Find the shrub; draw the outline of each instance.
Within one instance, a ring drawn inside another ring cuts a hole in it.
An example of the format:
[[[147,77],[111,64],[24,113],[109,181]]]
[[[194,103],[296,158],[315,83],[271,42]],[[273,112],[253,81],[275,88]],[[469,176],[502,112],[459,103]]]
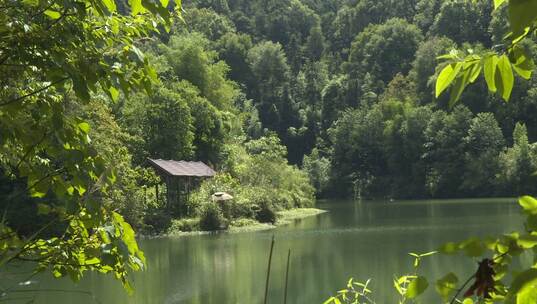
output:
[[[226,220],[219,206],[215,203],[209,203],[203,206],[200,222],[200,228],[205,231],[213,231],[226,229],[228,225]]]
[[[168,230],[168,233],[179,232],[186,232],[199,231],[200,229],[200,219],[198,218],[186,218],[188,219],[173,220]]]
[[[150,208],[146,213],[144,220],[146,226],[145,227],[146,230],[151,233],[161,233],[167,231],[171,225],[172,221],[172,218],[165,209]]]
[[[253,220],[255,219],[247,218],[240,218],[231,222],[231,226],[236,227],[244,227],[251,226],[257,224],[257,221]]]
[[[212,202],[212,195],[216,192],[226,192],[235,195],[235,189],[239,188],[239,182],[228,174],[226,173],[218,173],[214,178],[206,180],[201,184],[200,188],[193,192],[190,198],[187,203],[188,215],[193,216],[200,216],[206,203]]]
[[[259,222],[264,223],[268,223],[275,224],[276,222],[277,217],[276,212],[274,209],[273,205],[267,201],[263,200],[258,206],[258,208],[256,212],[256,218]]]

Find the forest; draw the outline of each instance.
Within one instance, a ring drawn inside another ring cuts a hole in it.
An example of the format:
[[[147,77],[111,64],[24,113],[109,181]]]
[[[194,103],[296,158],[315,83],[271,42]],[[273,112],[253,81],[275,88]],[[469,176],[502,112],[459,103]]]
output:
[[[282,211],[313,207],[318,198],[398,199],[504,197],[535,194],[537,163],[537,78],[516,61],[525,53],[529,61],[537,59],[537,41],[533,36],[516,42],[516,49],[505,46],[512,6],[500,4],[506,1],[424,0],[207,0],[177,1],[48,0],[0,1],[0,103],[0,210],[4,210],[0,228],[1,265],[12,261],[36,262],[38,270],[50,269],[55,277],[70,276],[77,281],[87,269],[114,273],[128,289],[127,269],[144,269],[145,258],[136,241],[134,231],[151,236],[179,231],[221,230],[261,223],[276,224]],[[441,60],[456,50],[462,50],[471,56],[488,50],[518,52],[509,89],[502,87],[493,95],[489,77],[471,77],[472,86],[453,85],[456,95],[438,94],[438,81],[446,65]],[[148,164],[148,159],[202,161],[218,172],[214,178],[202,181],[184,202],[186,214],[177,214],[158,193],[165,183]],[[230,205],[219,205],[211,197],[218,190],[234,195]],[[531,207],[537,201],[525,199]]]
[[[493,11],[492,1],[441,1],[423,0],[419,1],[312,1],[197,1],[185,4],[185,25],[178,32],[185,48],[193,40],[197,46],[204,46],[214,64],[226,66],[228,70],[222,77],[234,83],[239,93],[233,103],[246,118],[243,131],[248,138],[256,139],[271,133],[276,135],[287,150],[288,162],[306,171],[319,197],[350,196],[396,198],[434,198],[512,196],[518,193],[532,193],[532,173],[537,169],[535,145],[535,82],[518,79],[510,103],[503,102],[499,96],[488,93],[484,78],[464,92],[458,105],[450,105],[448,97],[435,98],[434,87],[437,75],[438,57],[454,49],[481,50],[500,45],[507,30],[506,7]],[[532,40],[524,41],[524,48],[533,55],[536,47]],[[173,37],[164,43],[169,46],[177,43]],[[199,80],[189,79],[192,84]]]
[[[509,103],[501,101],[499,96],[488,93],[484,78],[463,93],[458,105],[452,106],[445,95],[435,99],[434,90],[439,56],[458,48],[478,51],[500,44],[506,31],[506,9],[492,10],[492,1],[398,1],[312,1],[288,0],[274,1],[201,0],[183,3],[182,21],[174,23],[168,30],[136,44],[142,61],[152,63],[151,74],[159,76],[158,83],[145,92],[124,93],[113,87],[100,94],[94,94],[88,103],[81,103],[72,93],[65,96],[73,116],[87,122],[93,148],[114,168],[115,183],[100,200],[112,205],[134,226],[152,233],[164,232],[173,224],[183,230],[200,229],[198,222],[172,222],[174,216],[155,195],[154,186],[163,183],[148,165],[147,158],[203,161],[220,173],[216,179],[207,182],[187,202],[190,217],[207,219],[203,225],[210,230],[226,227],[230,221],[252,218],[264,222],[274,222],[278,210],[312,206],[314,197],[415,198],[493,197],[532,192],[532,174],[537,168],[537,148],[534,144],[537,122],[534,116],[536,88],[533,80],[517,83]],[[213,204],[207,204],[213,191],[227,191],[239,195],[229,214],[223,216]],[[24,182],[5,176],[1,195],[5,197],[25,191]],[[7,213],[11,219],[37,208],[34,203]],[[15,220],[18,229],[25,229],[34,219]],[[524,40],[524,46],[532,55],[536,47],[532,40]],[[128,14],[129,4],[119,1],[118,12]],[[56,197],[44,193],[44,199],[51,203]],[[32,199],[23,194],[15,199],[21,201]]]

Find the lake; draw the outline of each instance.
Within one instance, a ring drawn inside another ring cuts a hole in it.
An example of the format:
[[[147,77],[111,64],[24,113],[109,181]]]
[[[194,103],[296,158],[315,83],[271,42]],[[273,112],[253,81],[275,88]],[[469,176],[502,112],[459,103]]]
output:
[[[35,303],[140,303],[182,303],[186,304],[211,303],[262,303],[263,299],[267,262],[272,235],[276,239],[270,283],[270,303],[283,303],[287,251],[291,248],[288,303],[321,303],[338,290],[343,288],[350,277],[362,280],[370,279],[376,303],[394,303],[397,297],[392,283],[394,275],[402,275],[411,270],[413,260],[407,252],[428,252],[449,241],[460,241],[472,236],[494,235],[521,228],[522,217],[515,199],[481,199],[468,200],[397,201],[393,202],[379,201],[321,201],[317,207],[330,211],[315,217],[303,219],[271,231],[148,239],[139,241],[148,259],[148,270],[133,277],[136,293],[130,297],[124,293],[119,282],[100,275],[90,275],[74,287],[68,280],[54,281],[48,273],[24,288],[49,290],[35,295]],[[462,281],[475,271],[476,262],[466,258],[437,255],[423,260],[422,272],[433,283],[424,297],[424,301],[434,299],[434,281],[452,270]],[[79,292],[88,290],[92,296]]]

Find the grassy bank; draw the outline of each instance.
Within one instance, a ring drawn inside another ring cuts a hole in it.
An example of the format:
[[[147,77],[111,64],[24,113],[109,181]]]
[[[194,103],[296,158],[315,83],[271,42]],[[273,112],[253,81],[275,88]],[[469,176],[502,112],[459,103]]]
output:
[[[313,208],[293,208],[295,209],[286,210],[277,212],[277,220],[274,224],[268,223],[262,223],[249,218],[244,218],[235,220],[230,223],[228,229],[215,232],[207,231],[203,231],[199,228],[200,218],[195,218],[174,220],[171,226],[164,235],[173,236],[180,236],[202,234],[219,233],[223,232],[232,233],[236,233],[258,231],[273,229],[277,227],[289,224],[295,221],[328,212],[324,210]]]

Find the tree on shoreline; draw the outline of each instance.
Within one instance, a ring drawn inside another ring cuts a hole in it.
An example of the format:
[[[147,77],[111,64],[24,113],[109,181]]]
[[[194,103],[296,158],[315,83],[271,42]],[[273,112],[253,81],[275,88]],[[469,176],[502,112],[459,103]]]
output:
[[[2,204],[6,211],[22,203],[33,212],[24,216],[36,219],[31,229],[24,231],[14,230],[9,220],[4,217],[0,225],[0,267],[19,261],[35,261],[35,273],[50,270],[55,277],[69,276],[75,281],[80,279],[86,270],[112,274],[129,290],[128,271],[143,269],[145,264],[143,252],[138,248],[133,229],[112,206],[103,203],[102,197],[116,180],[114,165],[96,151],[89,135],[92,126],[73,111],[80,105],[86,105],[97,96],[107,96],[115,102],[121,94],[128,95],[140,90],[151,92],[153,84],[158,81],[156,72],[138,46],[160,32],[169,29],[181,8],[180,1],[173,5],[167,1],[130,1],[127,8],[124,1],[104,0],[32,0],[24,1],[0,0],[0,81],[0,171],[5,182],[15,186],[4,193]],[[118,7],[129,11],[123,14],[118,11]]]

